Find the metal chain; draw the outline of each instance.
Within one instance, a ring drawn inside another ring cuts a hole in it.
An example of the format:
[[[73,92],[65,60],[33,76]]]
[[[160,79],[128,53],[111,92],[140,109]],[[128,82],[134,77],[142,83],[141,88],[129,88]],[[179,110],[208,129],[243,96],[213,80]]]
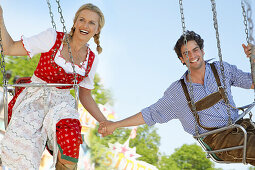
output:
[[[246,40],[248,44],[250,43],[254,44],[253,31],[253,26],[252,15],[251,4],[247,1],[242,0],[241,3],[242,9],[242,13],[243,15],[245,28]],[[247,7],[247,11],[246,13],[245,7],[245,3]],[[247,12],[247,16],[246,14]]]
[[[52,26],[56,31],[56,25],[54,21],[54,16],[51,9],[51,5],[49,0],[47,0],[48,8],[49,8],[49,12],[51,19]]]
[[[211,3],[213,15],[214,27],[216,32],[216,36],[218,52],[220,62],[220,66],[221,74],[223,78],[223,87],[225,95],[227,99],[225,104],[227,105],[227,111],[229,119],[228,118],[228,123],[229,125],[233,123],[232,122],[230,111],[230,107],[231,107],[229,103],[229,101],[226,90],[226,78],[224,73],[224,69],[222,57],[220,42],[219,36],[218,25],[217,18],[216,5],[215,0],[211,0]]]
[[[252,36],[253,34],[253,23],[251,18],[252,14],[251,7],[250,3],[249,3],[246,1],[242,0],[241,2],[242,12],[244,20],[243,22],[245,27],[245,31],[247,44],[251,44],[250,43],[254,44],[254,40]],[[255,56],[253,55],[252,54],[250,58],[251,72],[252,76],[253,84],[255,84],[255,71],[253,71],[255,68],[255,63],[253,61],[255,60]],[[246,16],[245,3],[247,7],[247,14]],[[254,102],[255,100],[255,87],[254,89]],[[249,30],[248,27],[248,22],[249,24]],[[253,48],[252,46],[252,52],[253,50],[254,46]],[[248,19],[247,17],[248,15]]]
[[[251,6],[249,2],[247,1],[245,1],[248,7],[247,12],[247,17],[249,28],[249,42],[253,44],[254,44],[253,32],[253,28],[252,13]]]
[[[0,31],[0,41],[1,55],[1,62],[0,63],[1,67],[1,71],[3,75],[3,86],[6,86],[8,82],[7,81],[6,75],[5,62],[5,57],[3,51],[2,37],[1,34],[2,36],[1,32],[1,28]]]
[[[75,70],[74,60],[72,55],[69,39],[69,35],[67,34],[67,30],[66,30],[64,18],[62,12],[61,6],[60,4],[60,0],[56,0],[56,1],[58,5],[58,11],[60,15],[60,20],[63,26],[63,31],[65,35],[65,39],[67,43],[68,47],[68,51],[72,64],[73,71],[74,75],[74,81],[75,97],[76,101],[78,101],[78,91],[77,78],[77,74]],[[75,104],[76,106],[74,107],[78,108],[78,102],[76,102]]]
[[[247,44],[249,44],[249,36],[248,29],[247,18],[245,8],[244,2],[242,0],[241,2],[242,12],[244,20],[243,22],[245,27],[245,31]]]
[[[194,116],[196,124],[195,128],[196,134],[197,135],[199,134],[198,127],[198,125],[196,119],[197,112],[194,100],[194,92],[192,80],[191,75],[190,64],[189,60],[187,44],[186,31],[185,20],[184,16],[182,0],[179,0],[180,11],[181,17],[182,26],[184,39],[185,51],[187,62],[186,62],[188,69],[188,78],[190,82],[188,87],[190,91],[191,100],[192,112]]]
[[[0,63],[1,67],[1,71],[3,75],[3,84],[4,92],[3,96],[4,112],[4,121],[5,129],[7,128],[8,116],[8,97],[7,93],[8,89],[7,90],[8,81],[6,75],[5,63],[5,59],[2,40],[2,33],[0,28],[0,40],[1,56],[1,61]]]

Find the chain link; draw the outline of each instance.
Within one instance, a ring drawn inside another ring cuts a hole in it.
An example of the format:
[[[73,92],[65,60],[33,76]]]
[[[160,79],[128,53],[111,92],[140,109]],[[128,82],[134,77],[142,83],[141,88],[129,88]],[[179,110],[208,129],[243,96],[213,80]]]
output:
[[[245,1],[248,7],[247,10],[247,17],[249,29],[249,43],[250,43],[254,44],[253,31],[253,26],[252,15],[251,4],[247,1]]]
[[[63,16],[61,7],[60,2],[60,0],[56,0],[56,1],[58,5],[58,11],[60,15],[60,20],[63,26],[63,31],[65,35],[65,39],[67,43],[68,47],[68,51],[72,64],[73,71],[74,75],[74,82],[75,94],[75,98],[77,102],[78,100],[78,91],[77,78],[77,74],[75,70],[75,68],[73,56],[71,50],[69,38],[69,34],[68,36],[67,31],[65,25],[65,21]],[[78,108],[78,104],[76,101],[76,108]]]
[[[247,43],[250,44],[250,43],[254,44],[253,31],[253,26],[252,15],[251,4],[246,0],[242,0],[241,3],[242,8],[242,12],[244,20],[245,29],[246,39]],[[245,3],[247,7],[247,12],[245,9]]]
[[[248,29],[247,18],[245,8],[244,2],[242,1],[241,0],[242,12],[244,20],[243,22],[245,27],[245,31],[247,44],[249,44],[249,36]]]
[[[190,91],[191,100],[192,112],[194,116],[195,119],[196,119],[197,112],[194,100],[194,92],[192,80],[191,75],[190,64],[189,60],[187,44],[186,31],[185,20],[184,16],[182,0],[179,0],[180,11],[181,17],[182,27],[184,39],[185,51],[187,62],[186,62],[188,70],[188,76],[189,82],[190,82],[188,87]],[[196,135],[198,135],[199,134],[197,121],[195,120],[196,123],[195,127]]]
[[[54,21],[54,16],[51,9],[51,5],[49,0],[47,0],[48,8],[49,8],[49,12],[51,19],[52,26],[56,31],[56,25]]]
[[[7,95],[8,87],[7,89],[8,83],[8,81],[6,76],[5,61],[4,51],[3,47],[2,36],[1,27],[0,30],[0,40],[1,56],[1,63],[0,61],[2,76],[3,74],[3,84],[4,92],[3,96],[4,112],[4,123],[5,129],[7,128],[8,116],[8,99]]]
[[[1,32],[1,28],[0,30],[0,41],[1,55],[1,60],[0,64],[1,68],[1,71],[3,75],[3,86],[7,86],[7,82],[8,84],[6,76],[5,61],[5,57],[3,51],[2,37],[1,34],[2,36]]]
[[[211,0],[211,3],[213,15],[214,27],[216,32],[216,36],[218,52],[220,62],[220,66],[221,74],[223,78],[223,87],[225,95],[227,99],[225,104],[227,105],[227,109],[228,117],[229,117],[228,119],[228,123],[229,125],[233,123],[232,122],[230,111],[230,108],[231,106],[229,102],[228,96],[226,90],[226,83],[225,79],[226,80],[224,72],[224,68],[223,63],[221,49],[219,36],[218,25],[217,18],[216,5],[215,0]]]
[[[251,4],[247,1],[242,0],[241,2],[242,12],[244,20],[243,22],[244,22],[246,38],[247,44],[253,44],[254,46],[253,31],[253,24],[251,16],[252,16]],[[252,54],[250,58],[251,72],[252,76],[253,84],[255,84],[255,63],[253,61],[255,60],[255,56],[253,55]],[[247,7],[247,14],[246,16],[245,3]],[[255,87],[254,89],[254,102],[255,100]],[[254,51],[254,47],[253,45],[251,51]],[[248,27],[248,23],[249,25],[249,30]]]

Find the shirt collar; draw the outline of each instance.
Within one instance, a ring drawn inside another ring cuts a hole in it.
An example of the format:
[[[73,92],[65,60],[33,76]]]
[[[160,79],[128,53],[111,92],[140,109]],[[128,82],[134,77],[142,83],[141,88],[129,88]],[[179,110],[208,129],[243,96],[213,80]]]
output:
[[[206,66],[205,77],[207,74],[206,73],[210,64],[209,62],[215,59],[216,58],[210,58],[212,59],[205,60],[205,68]],[[180,79],[184,79],[185,83],[187,84],[188,83],[186,77],[187,73],[188,75],[188,69],[181,77]]]

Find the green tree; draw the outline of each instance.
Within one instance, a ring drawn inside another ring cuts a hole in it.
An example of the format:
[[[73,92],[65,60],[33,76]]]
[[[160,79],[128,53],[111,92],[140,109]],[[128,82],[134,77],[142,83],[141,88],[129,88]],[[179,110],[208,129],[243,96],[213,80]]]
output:
[[[111,92],[110,91],[110,90],[104,88],[103,83],[102,85],[101,80],[98,74],[96,74],[94,78],[94,89],[92,90],[92,94],[96,103],[101,103],[99,104],[105,105],[107,103],[111,105],[113,105],[113,101]]]
[[[252,166],[248,168],[250,169],[248,170],[255,170],[255,167],[254,166]]]
[[[15,76],[24,77],[31,77],[33,74],[34,70],[35,70],[39,60],[40,56],[40,54],[38,54],[31,59],[27,56],[5,56],[6,67],[5,69],[9,71],[11,71],[12,76],[11,77],[8,83],[9,84],[13,84],[13,80]],[[0,82],[2,86],[3,77],[1,73],[0,78]]]
[[[176,162],[172,159],[169,158],[169,156],[162,156],[160,159],[159,163],[157,167],[159,170],[181,170],[178,166]]]
[[[195,144],[190,145],[184,144],[181,148],[177,148],[173,154],[169,156],[162,156],[158,166],[159,169],[166,170],[171,167],[173,166],[177,166],[177,169],[199,170],[214,170],[214,163],[207,159],[206,156],[201,147]]]
[[[137,134],[136,138],[132,139],[130,139],[130,142],[129,147],[131,148],[136,147],[136,151],[141,157],[137,159],[148,163],[156,166],[158,162],[159,149],[158,147],[160,143],[160,137],[156,132],[157,129],[154,127],[150,127],[146,125],[142,125],[144,126],[139,126],[137,130]],[[91,145],[91,151],[93,162],[95,162],[96,168],[97,169],[101,167],[103,167],[102,162],[104,162],[106,157],[106,153],[108,152],[104,149],[108,147],[108,143],[113,143],[118,142],[122,144],[128,139],[130,135],[131,129],[127,128],[122,128],[118,129],[111,135],[107,136],[103,138],[100,137],[97,132],[97,128],[95,128],[92,133],[90,140],[93,145]],[[97,143],[96,145],[94,144]]]
[[[143,161],[144,161],[155,166],[157,165],[159,158],[159,153],[160,137],[157,133],[156,128],[152,126],[152,127],[146,125],[138,127],[137,132],[137,137],[132,140],[130,140],[130,147],[136,147],[136,152],[141,155],[143,156],[137,159]]]

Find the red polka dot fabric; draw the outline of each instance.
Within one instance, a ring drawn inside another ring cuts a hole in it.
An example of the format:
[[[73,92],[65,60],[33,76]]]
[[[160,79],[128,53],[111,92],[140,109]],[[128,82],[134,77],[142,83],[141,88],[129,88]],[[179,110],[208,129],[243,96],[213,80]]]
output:
[[[54,61],[55,56],[59,49],[62,43],[64,35],[65,34],[61,32],[57,32],[57,35],[56,42],[52,48],[47,52],[41,54],[40,60],[34,74],[41,79],[49,83],[54,83],[73,84],[74,82],[74,74],[72,73],[66,73],[64,69],[56,64]],[[87,77],[91,69],[95,58],[95,54],[90,50],[88,50],[89,52],[88,62],[87,67],[85,71],[85,75],[83,76],[77,74],[77,78],[78,84],[86,77]],[[66,89],[71,87],[57,87],[60,89]]]
[[[57,142],[61,149],[60,150],[61,154],[66,156],[69,157],[74,158],[78,160],[79,154],[79,147],[81,143],[82,145],[81,129],[81,125],[78,119],[62,119],[57,123],[56,128]]]

